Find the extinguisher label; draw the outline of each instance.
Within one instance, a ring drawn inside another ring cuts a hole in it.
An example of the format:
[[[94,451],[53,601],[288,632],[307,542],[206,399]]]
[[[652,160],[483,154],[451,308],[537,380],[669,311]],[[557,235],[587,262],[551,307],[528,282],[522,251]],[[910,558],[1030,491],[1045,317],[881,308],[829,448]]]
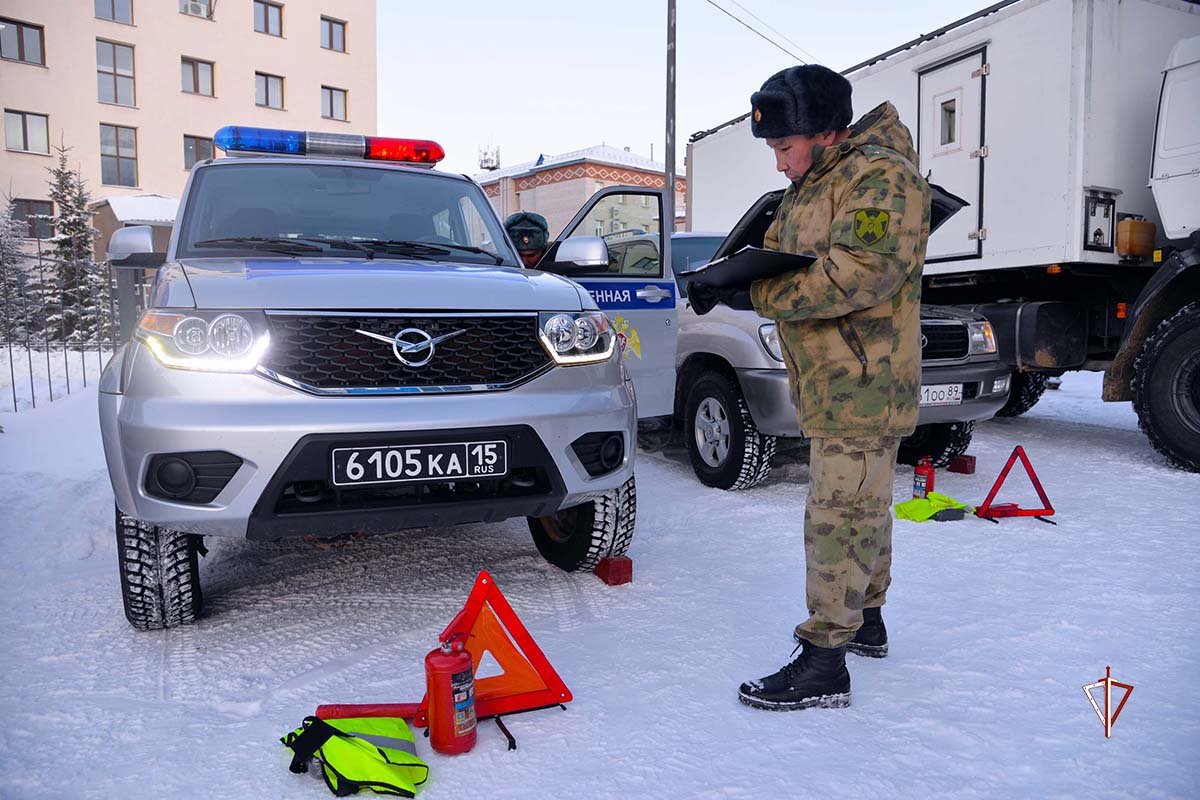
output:
[[[451,676],[451,688],[455,711],[454,716],[454,733],[456,737],[466,734],[476,726],[476,719],[474,699],[474,684],[473,673],[470,668]]]

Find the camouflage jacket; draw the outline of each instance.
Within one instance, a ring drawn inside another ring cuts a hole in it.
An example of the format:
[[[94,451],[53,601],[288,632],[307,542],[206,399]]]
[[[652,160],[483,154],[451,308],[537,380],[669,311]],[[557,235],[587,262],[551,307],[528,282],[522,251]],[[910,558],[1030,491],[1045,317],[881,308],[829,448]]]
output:
[[[921,373],[920,322],[921,273],[929,230],[930,189],[918,172],[912,138],[891,103],[881,104],[852,126],[847,140],[824,150],[804,177],[785,192],[774,220],[763,239],[766,248],[818,258],[809,268],[754,282],[751,292],[753,304],[760,315],[775,320],[803,432],[809,437],[904,436],[913,432],[917,421]]]

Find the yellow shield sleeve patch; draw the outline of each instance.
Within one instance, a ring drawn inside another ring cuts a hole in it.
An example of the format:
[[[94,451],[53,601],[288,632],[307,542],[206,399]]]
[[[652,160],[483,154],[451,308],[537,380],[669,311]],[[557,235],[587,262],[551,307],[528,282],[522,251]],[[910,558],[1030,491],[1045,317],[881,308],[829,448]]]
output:
[[[887,211],[877,208],[867,208],[856,211],[854,215],[854,237],[868,247],[873,246],[885,237],[890,224],[890,216]]]

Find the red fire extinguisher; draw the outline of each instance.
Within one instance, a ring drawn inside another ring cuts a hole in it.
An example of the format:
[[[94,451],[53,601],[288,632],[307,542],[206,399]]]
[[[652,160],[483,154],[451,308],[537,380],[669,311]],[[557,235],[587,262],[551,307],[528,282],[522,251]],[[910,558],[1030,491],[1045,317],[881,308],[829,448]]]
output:
[[[476,741],[476,728],[474,678],[471,654],[464,647],[462,634],[456,634],[426,655],[425,662],[427,685],[430,744],[436,752],[449,755],[464,753],[472,749]]]
[[[914,469],[914,474],[913,497],[923,499],[927,497],[928,493],[934,491],[935,479],[935,470],[929,457],[924,457]]]

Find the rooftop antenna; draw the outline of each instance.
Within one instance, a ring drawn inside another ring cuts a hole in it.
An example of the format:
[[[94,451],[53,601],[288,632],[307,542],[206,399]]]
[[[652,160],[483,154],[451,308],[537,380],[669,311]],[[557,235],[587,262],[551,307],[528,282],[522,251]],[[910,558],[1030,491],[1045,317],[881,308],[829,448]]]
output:
[[[479,147],[479,168],[486,171],[494,171],[500,168],[500,155],[499,147]]]

